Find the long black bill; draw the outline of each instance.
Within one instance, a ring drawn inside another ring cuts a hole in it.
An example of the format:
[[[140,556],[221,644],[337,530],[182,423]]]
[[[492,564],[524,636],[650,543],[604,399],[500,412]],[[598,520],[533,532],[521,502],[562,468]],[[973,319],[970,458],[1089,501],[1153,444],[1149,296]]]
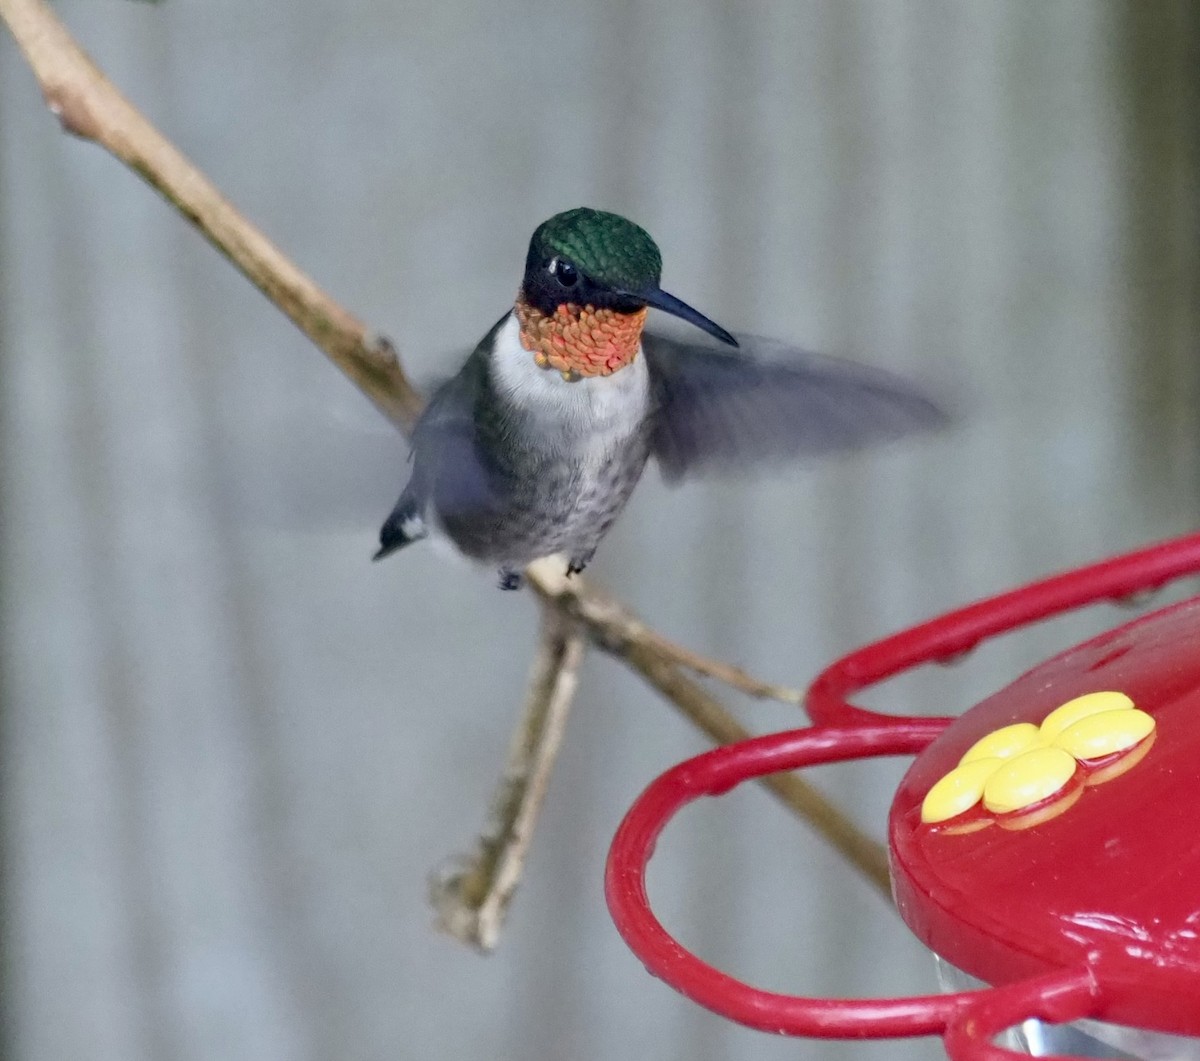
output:
[[[658,288],[654,287],[641,290],[624,292],[644,302],[648,305],[674,315],[703,330],[722,342],[735,347],[739,345],[737,340],[733,335],[716,323],[674,296]]]

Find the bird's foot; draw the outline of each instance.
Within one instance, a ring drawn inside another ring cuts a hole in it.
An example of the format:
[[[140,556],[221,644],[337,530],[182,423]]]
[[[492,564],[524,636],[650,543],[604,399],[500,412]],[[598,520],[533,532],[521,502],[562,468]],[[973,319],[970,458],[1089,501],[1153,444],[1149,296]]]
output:
[[[589,553],[581,557],[571,557],[568,561],[566,572],[567,577],[583,572],[592,558],[593,553]]]
[[[523,582],[523,577],[521,573],[508,568],[499,568],[499,586],[500,590],[511,591],[519,590],[522,586]]]

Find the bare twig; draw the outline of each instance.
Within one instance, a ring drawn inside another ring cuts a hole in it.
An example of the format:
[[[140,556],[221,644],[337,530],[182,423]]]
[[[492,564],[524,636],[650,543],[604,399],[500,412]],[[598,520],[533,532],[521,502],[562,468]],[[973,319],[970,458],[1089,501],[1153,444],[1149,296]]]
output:
[[[761,783],[789,809],[804,819],[854,867],[890,901],[891,891],[887,855],[883,846],[868,836],[827,797],[796,772],[769,775],[760,779]],[[621,657],[716,744],[727,745],[752,737],[717,700],[683,673],[676,665],[658,654],[652,646],[634,642]]]
[[[436,876],[431,885],[431,899],[438,913],[439,925],[458,939],[490,952],[497,942],[531,842],[536,819],[545,795],[576,690],[585,644],[577,623],[549,605],[543,605],[540,645],[531,670],[527,697],[509,752],[507,764],[495,794],[487,823],[473,854],[447,872]]]
[[[75,42],[64,26],[41,0],[0,0],[0,16],[7,24],[38,79],[47,105],[66,131],[104,147],[157,190],[280,309],[403,431],[411,427],[423,402],[405,374],[389,342],[369,336],[365,325],[319,288],[223,197],[213,184],[125,99]]]
[[[528,569],[529,581],[547,604],[544,635],[526,708],[514,738],[509,763],[479,854],[458,874],[442,883],[438,892],[440,914],[450,930],[486,949],[492,947],[516,885],[574,689],[582,634],[599,647],[625,661],[713,740],[724,743],[748,736],[722,705],[684,673],[684,669],[716,679],[752,696],[799,704],[799,692],[758,680],[736,667],[700,656],[654,632],[619,602],[581,577],[566,581],[559,565],[539,561]],[[0,0],[0,19],[8,25],[32,68],[48,105],[68,132],[101,145],[146,180],[282,310],[399,429],[409,431],[423,403],[388,341],[370,335],[364,324],[331,298],[232,207],[219,191],[113,87],[42,0]],[[763,782],[796,814],[809,821],[875,883],[886,888],[886,862],[881,847],[862,833],[817,792],[794,775],[778,775]]]
[[[686,669],[722,682],[757,699],[771,699],[799,706],[803,700],[803,692],[761,681],[736,666],[704,656],[677,644],[650,628],[629,609],[599,587],[580,578],[566,576],[564,563],[531,565],[528,572],[531,585],[545,599],[567,609],[583,623],[598,646],[614,655],[623,656],[633,644],[649,649],[658,657],[678,664]]]
[[[662,641],[627,609],[594,585],[582,590],[576,578],[567,579],[561,565],[541,564],[530,567],[530,582],[546,600],[553,601],[585,625],[594,644],[629,665],[716,744],[729,744],[751,737],[718,700],[685,674],[676,655],[662,649]],[[804,819],[890,900],[890,880],[886,852],[880,844],[865,834],[822,793],[794,772],[767,776],[761,781],[786,807]],[[700,658],[702,666],[691,668],[711,675],[710,661]],[[771,685],[766,695],[783,700]],[[745,688],[736,682],[728,682],[735,687]]]
[[[757,699],[769,699],[797,706],[803,703],[804,694],[801,690],[762,681],[737,666],[699,654],[670,640],[647,627],[643,626],[640,636],[632,639],[656,650],[660,656],[672,660],[688,670],[723,683],[741,692]]]

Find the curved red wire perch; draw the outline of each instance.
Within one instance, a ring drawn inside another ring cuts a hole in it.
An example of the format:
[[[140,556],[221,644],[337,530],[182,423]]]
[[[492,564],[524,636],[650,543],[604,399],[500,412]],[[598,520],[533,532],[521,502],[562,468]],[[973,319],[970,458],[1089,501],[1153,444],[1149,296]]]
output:
[[[896,717],[855,707],[846,698],[855,692],[910,668],[958,655],[986,639],[1095,601],[1126,597],[1200,570],[1200,534],[1193,534],[1043,580],[963,608],[857,650],[827,668],[811,685],[805,702],[813,727],[760,737],[708,752],[678,765],[655,780],[632,806],[614,837],[606,869],[605,890],[610,911],[621,935],[650,971],[698,1003],[741,1024],[773,1033],[816,1037],[877,1038],[942,1034],[951,1058],[978,1061],[1018,1056],[990,1042],[1002,1030],[1031,1017],[1062,1023],[1098,1013],[1104,988],[1091,968],[1069,969],[999,988],[953,994],[870,1000],[837,1000],[788,996],[751,987],[707,964],[681,946],[652,914],[645,888],[646,867],[659,834],[674,814],[700,796],[717,796],[748,779],[783,770],[866,757],[918,754],[943,731],[951,719]]]
[[[1025,585],[969,605],[860,648],[827,667],[811,684],[805,699],[805,710],[814,724],[876,723],[896,717],[850,705],[846,696],[925,663],[948,661],[989,639],[1098,601],[1117,600],[1158,588],[1175,579],[1200,572],[1200,534],[1190,534]]]

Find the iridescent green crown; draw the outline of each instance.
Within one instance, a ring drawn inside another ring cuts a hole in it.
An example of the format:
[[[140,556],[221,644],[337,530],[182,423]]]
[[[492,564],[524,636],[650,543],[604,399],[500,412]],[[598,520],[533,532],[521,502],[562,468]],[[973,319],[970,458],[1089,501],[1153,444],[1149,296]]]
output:
[[[543,260],[557,256],[568,260],[595,282],[617,290],[634,291],[658,285],[661,274],[661,256],[657,245],[645,230],[623,217],[612,213],[581,207],[555,215],[539,226],[532,237],[531,252]]]

